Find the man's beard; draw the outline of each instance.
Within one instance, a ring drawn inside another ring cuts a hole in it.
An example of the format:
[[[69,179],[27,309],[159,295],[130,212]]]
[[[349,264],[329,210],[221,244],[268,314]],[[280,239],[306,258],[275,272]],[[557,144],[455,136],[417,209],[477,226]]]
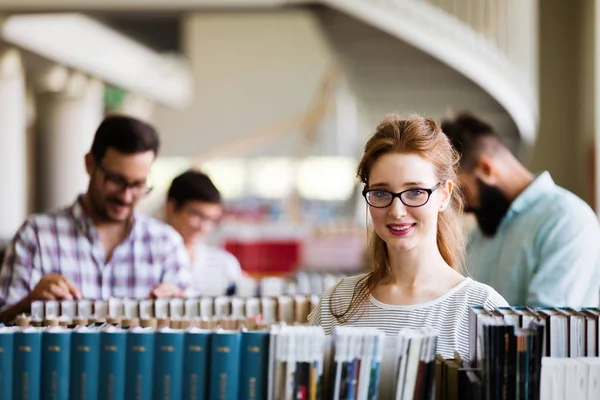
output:
[[[494,186],[489,186],[477,178],[480,206],[476,209],[470,208],[465,209],[465,212],[470,212],[474,214],[477,220],[480,229],[485,236],[492,237],[496,234],[497,230],[508,210],[511,203],[502,192],[501,190]]]
[[[101,194],[96,192],[95,190],[90,190],[90,202],[94,213],[96,217],[107,222],[124,222],[131,217],[131,213],[124,219],[116,219],[111,216],[108,211],[107,203],[117,203],[121,205],[126,205],[117,198],[113,198],[109,197],[103,198]]]

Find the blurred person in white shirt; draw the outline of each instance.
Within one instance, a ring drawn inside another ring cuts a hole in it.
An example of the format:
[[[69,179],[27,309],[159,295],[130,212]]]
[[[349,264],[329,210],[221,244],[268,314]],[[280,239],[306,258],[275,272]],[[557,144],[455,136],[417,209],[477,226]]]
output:
[[[193,170],[189,170],[175,178],[172,182],[168,192],[165,214],[166,222],[179,232],[183,239],[191,259],[190,268],[191,281],[188,290],[190,296],[215,296],[235,294],[236,287],[242,279],[243,275],[240,264],[236,257],[222,248],[206,245],[205,240],[217,227],[224,212],[220,193],[211,180],[206,174]]]

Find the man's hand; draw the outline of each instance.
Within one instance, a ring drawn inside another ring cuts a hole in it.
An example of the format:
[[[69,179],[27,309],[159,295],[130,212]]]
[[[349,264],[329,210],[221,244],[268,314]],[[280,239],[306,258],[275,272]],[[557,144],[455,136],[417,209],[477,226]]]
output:
[[[158,285],[151,291],[150,296],[152,298],[181,298],[185,297],[185,293],[182,289],[175,285],[166,283],[162,283]]]
[[[49,274],[44,276],[43,276],[28,297],[30,301],[43,300],[73,300],[82,298],[82,294],[70,281],[61,275],[57,274]]]

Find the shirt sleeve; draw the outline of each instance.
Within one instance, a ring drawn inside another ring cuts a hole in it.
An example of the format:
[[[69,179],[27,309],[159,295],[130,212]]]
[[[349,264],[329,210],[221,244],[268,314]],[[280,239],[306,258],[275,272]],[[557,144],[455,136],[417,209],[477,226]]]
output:
[[[538,258],[539,262],[530,281],[527,304],[533,306],[568,306],[572,307],[593,306],[598,306],[598,293],[600,289],[600,283],[597,278],[600,265],[598,246],[600,239],[600,230],[595,214],[575,216],[570,213],[565,213],[557,218],[550,218],[539,232],[537,244],[539,254]]]
[[[509,306],[509,304],[498,292],[491,288],[490,287],[490,291],[484,303],[484,308],[488,309],[492,309],[500,307],[505,307]]]
[[[0,312],[17,303],[30,294],[33,286],[38,282],[41,276],[40,270],[41,266],[36,264],[39,246],[36,231],[31,221],[26,221],[19,229],[7,247],[5,256],[0,271]]]

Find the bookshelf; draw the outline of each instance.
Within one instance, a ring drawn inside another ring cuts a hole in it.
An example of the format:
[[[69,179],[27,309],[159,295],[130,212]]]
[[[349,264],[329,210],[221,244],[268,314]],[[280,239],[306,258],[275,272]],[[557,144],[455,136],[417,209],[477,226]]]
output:
[[[111,299],[107,301],[37,302],[32,305],[32,314],[18,317],[13,326],[0,326],[0,398],[57,399],[268,399],[358,399],[490,399],[600,399],[599,309],[538,308],[510,307],[494,309],[471,308],[469,318],[470,354],[446,359],[437,354],[437,333],[429,329],[402,330],[396,335],[386,335],[374,328],[338,327],[327,337],[321,327],[305,326],[306,317],[318,300],[316,296],[285,295],[280,297],[242,298],[221,296],[216,298],[144,300]]]

